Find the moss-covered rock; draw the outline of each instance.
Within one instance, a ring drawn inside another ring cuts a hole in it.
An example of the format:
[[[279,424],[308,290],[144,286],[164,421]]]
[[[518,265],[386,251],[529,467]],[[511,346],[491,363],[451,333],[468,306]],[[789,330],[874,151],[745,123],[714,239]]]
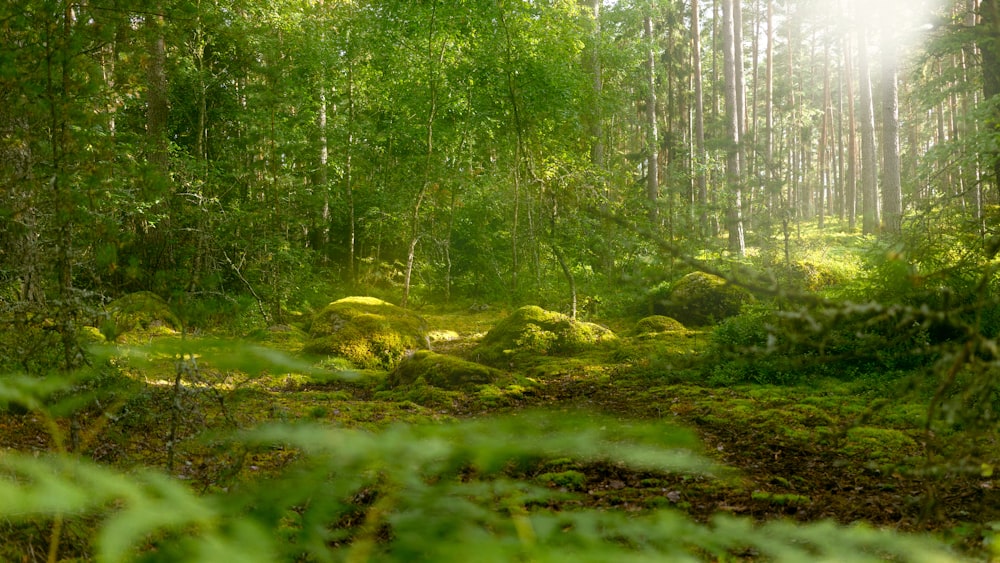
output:
[[[601,343],[617,340],[616,335],[609,329],[593,323],[574,320],[560,313],[547,311],[537,306],[526,306],[518,309],[501,321],[485,335],[477,348],[477,355],[488,362],[498,361],[516,353],[527,353],[539,355],[554,354],[569,354],[589,348]]]
[[[348,297],[331,303],[313,317],[310,330],[310,338],[303,349],[308,353],[337,356],[347,359],[359,368],[392,370],[407,352],[428,347],[426,323],[421,317],[407,310],[373,297]]]
[[[263,329],[259,329],[249,334],[248,338],[258,342],[266,343],[272,347],[289,352],[296,352],[301,351],[306,341],[309,337],[307,333],[301,329],[293,325],[273,325]]]
[[[686,330],[682,323],[670,317],[661,315],[653,315],[639,320],[636,325],[635,330],[636,335],[644,336],[670,332],[680,332]]]
[[[666,300],[658,299],[654,300],[654,313],[670,316],[687,326],[706,326],[739,314],[743,306],[753,300],[752,295],[744,289],[728,284],[723,278],[702,272],[693,272],[684,276],[673,285]]]
[[[445,389],[467,389],[473,386],[494,383],[505,376],[504,372],[472,362],[426,350],[420,350],[413,354],[407,355],[387,377],[386,382],[391,388],[412,384],[421,378],[429,385]]]
[[[141,291],[123,296],[113,301],[107,305],[108,317],[101,324],[100,330],[109,341],[118,339],[127,332],[138,331],[167,334],[172,334],[181,329],[182,323],[164,299],[154,293],[146,291]]]

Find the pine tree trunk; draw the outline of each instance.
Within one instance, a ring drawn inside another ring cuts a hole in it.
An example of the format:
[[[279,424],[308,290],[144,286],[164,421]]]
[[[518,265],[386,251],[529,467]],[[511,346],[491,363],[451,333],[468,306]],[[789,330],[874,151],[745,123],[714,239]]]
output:
[[[892,235],[901,233],[902,209],[902,191],[901,186],[898,100],[897,65],[894,40],[890,37],[884,37],[882,48],[882,82],[883,134],[882,138],[883,160],[883,183],[882,187],[884,230]]]
[[[862,230],[863,234],[872,234],[876,232],[879,226],[879,208],[877,162],[875,138],[875,128],[872,89],[867,52],[867,45],[864,28],[858,31],[858,51],[861,116],[860,124],[862,151],[862,185],[863,199],[862,203],[863,219]]]
[[[729,186],[730,199],[727,203],[728,208],[727,219],[729,234],[729,250],[739,256],[745,255],[745,243],[742,218],[742,202],[740,184],[740,160],[739,156],[740,134],[736,70],[737,60],[736,56],[733,11],[734,7],[734,0],[722,0],[723,22],[722,26],[724,59],[723,57],[727,136],[730,144],[727,150],[727,182]]]
[[[708,190],[705,169],[707,162],[707,153],[705,145],[704,114],[704,105],[701,56],[700,48],[699,0],[692,0],[692,13],[691,17],[692,37],[692,50],[695,114],[695,145],[696,149],[695,168],[695,173],[697,192],[699,231],[700,237],[707,237],[710,233],[710,229],[708,213]]]
[[[647,201],[649,205],[649,221],[655,230],[658,222],[659,174],[659,144],[657,124],[655,65],[655,42],[651,15],[647,14],[644,18],[644,34],[647,42],[646,55],[646,91],[645,106],[646,130],[646,158],[647,166],[646,191]]]

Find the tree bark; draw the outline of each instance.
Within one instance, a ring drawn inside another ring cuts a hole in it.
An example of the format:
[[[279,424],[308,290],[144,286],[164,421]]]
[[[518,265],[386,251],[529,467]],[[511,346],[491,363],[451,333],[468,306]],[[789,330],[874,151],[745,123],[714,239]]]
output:
[[[847,158],[845,190],[845,200],[844,204],[848,221],[848,229],[851,233],[856,229],[857,215],[857,142],[856,133],[857,129],[853,80],[853,61],[850,37],[845,34],[843,43],[844,63],[843,80],[846,84],[846,102],[848,110],[848,125]]]
[[[871,80],[868,61],[866,36],[864,28],[860,28],[858,32],[858,51],[861,118],[860,124],[862,151],[862,186],[863,198],[862,205],[863,219],[862,230],[863,234],[872,234],[876,232],[879,226],[879,210],[878,187],[877,158],[875,138],[875,127]]]
[[[658,221],[659,175],[659,144],[657,124],[655,65],[655,38],[653,34],[652,16],[647,13],[644,17],[644,34],[647,42],[646,53],[646,85],[647,89],[645,101],[646,133],[646,160],[647,164],[646,193],[649,206],[649,219],[651,226],[655,229]]]
[[[699,0],[691,0],[692,5],[691,12],[692,51],[693,75],[695,103],[694,123],[696,156],[695,161],[695,173],[697,192],[699,231],[700,237],[707,237],[710,233],[710,229],[708,213],[708,195],[707,178],[705,172],[708,158],[705,143],[704,118],[704,104],[700,37]]]
[[[902,191],[901,186],[897,67],[895,40],[891,37],[883,36],[882,56],[882,84],[883,134],[882,138],[883,160],[883,179],[882,192],[884,231],[891,234],[901,233],[902,209]]]
[[[768,198],[767,205],[768,213],[772,213],[776,206],[780,188],[777,185],[776,166],[774,162],[774,125],[773,82],[774,58],[774,31],[773,0],[767,0],[767,36],[765,81],[766,79],[765,108],[765,164],[767,171],[767,188]]]
[[[979,36],[978,46],[981,53],[983,80],[983,101],[989,103],[996,95],[1000,94],[1000,0],[982,0],[980,4],[981,25],[982,30]],[[987,156],[993,176],[994,187],[1000,185],[1000,152],[995,150]],[[994,105],[993,113],[985,125],[1000,134],[1000,108]]]
[[[740,183],[740,159],[739,155],[740,137],[739,113],[736,71],[737,61],[736,55],[733,11],[735,6],[734,0],[722,0],[723,22],[722,26],[726,124],[729,144],[727,151],[727,181],[731,197],[728,206],[727,218],[729,234],[729,250],[741,257],[745,255],[745,242],[742,218],[742,201]]]

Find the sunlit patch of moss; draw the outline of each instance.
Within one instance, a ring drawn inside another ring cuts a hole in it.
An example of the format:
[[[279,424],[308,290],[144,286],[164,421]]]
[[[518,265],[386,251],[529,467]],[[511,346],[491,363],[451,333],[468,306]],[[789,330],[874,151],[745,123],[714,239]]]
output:
[[[459,333],[453,330],[443,329],[429,330],[427,334],[429,340],[431,343],[444,342],[448,342],[459,339],[460,337]]]
[[[102,344],[107,341],[105,334],[101,332],[101,330],[96,327],[90,326],[82,326],[78,332],[78,337],[82,345],[83,344]]]
[[[671,286],[655,289],[651,295],[653,302],[653,309],[655,313],[672,317],[687,326],[706,326],[738,314],[744,305],[753,301],[752,295],[742,288],[728,284],[724,278],[697,271],[686,275]]]
[[[563,314],[544,310],[536,306],[526,306],[518,309],[501,321],[483,337],[474,353],[484,361],[493,364],[509,361],[513,357],[521,355],[563,355],[577,353],[600,344],[617,340],[615,334],[608,329],[596,324],[574,320]]]
[[[117,340],[122,341],[121,337],[127,333],[135,331],[139,331],[149,335],[169,335],[174,334],[181,329],[182,325],[181,321],[162,298],[154,293],[147,291],[141,291],[123,296],[109,303],[106,308],[108,313],[106,319],[101,322],[100,330],[109,341]]]
[[[522,400],[530,391],[530,387],[518,384],[512,384],[507,386],[487,385],[480,386],[476,393],[475,398],[482,404],[487,407],[494,408],[511,406]]]
[[[301,329],[293,325],[275,325],[263,329],[259,329],[248,335],[249,339],[286,352],[295,353],[302,350],[308,337],[307,333]]]
[[[585,489],[587,481],[587,477],[584,473],[574,470],[566,470],[568,471],[543,473],[537,476],[535,480],[540,483],[545,484],[570,491],[581,491]]]
[[[313,317],[310,330],[310,340],[304,345],[304,351],[313,354],[338,356],[349,360],[357,367],[364,369],[393,369],[408,351],[428,347],[425,320],[409,311],[372,297],[349,297],[331,303]]]
[[[790,493],[775,493],[764,491],[754,491],[751,496],[752,500],[766,502],[771,504],[784,506],[787,505],[806,505],[811,503],[811,499],[808,496]]]
[[[404,358],[388,376],[386,382],[391,388],[412,384],[420,377],[428,384],[445,389],[466,389],[479,385],[492,383],[505,378],[504,372],[487,366],[426,350],[420,350]]]
[[[423,377],[419,377],[407,386],[385,391],[380,391],[375,394],[376,400],[403,404],[410,403],[433,409],[452,409],[464,395],[459,391],[444,389],[427,383]]]
[[[890,428],[879,428],[868,426],[860,426],[849,429],[847,433],[845,443],[841,450],[844,454],[854,457],[860,457],[876,463],[882,463],[915,455],[917,451],[916,442],[902,431]]]
[[[640,319],[636,324],[635,329],[636,336],[653,336],[660,333],[675,332],[682,332],[686,330],[685,326],[678,321],[670,317],[661,315],[654,315]]]

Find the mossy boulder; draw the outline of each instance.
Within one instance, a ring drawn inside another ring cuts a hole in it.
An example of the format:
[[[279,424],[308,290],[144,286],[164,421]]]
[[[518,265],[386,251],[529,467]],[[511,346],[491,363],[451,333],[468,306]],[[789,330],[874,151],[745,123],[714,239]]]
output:
[[[397,365],[407,352],[428,347],[426,322],[419,316],[397,306],[373,297],[348,297],[331,303],[313,317],[309,337],[303,351],[314,354],[338,356],[348,360],[358,368],[391,370]]]
[[[301,351],[306,340],[310,337],[304,330],[293,325],[282,324],[272,326],[254,331],[248,335],[249,339],[267,344],[275,348],[289,352],[296,352]]]
[[[141,291],[123,296],[113,301],[106,306],[108,316],[101,324],[100,330],[109,341],[115,340],[126,333],[140,331],[149,333],[172,334],[180,330],[182,323],[165,300],[156,294],[148,291]]]
[[[654,313],[672,317],[687,326],[703,326],[710,325],[739,314],[744,305],[753,301],[752,295],[742,288],[731,285],[723,278],[702,272],[691,272],[673,284],[666,299],[654,299]]]
[[[609,329],[593,323],[573,320],[569,316],[555,312],[547,311],[537,306],[526,306],[518,309],[501,321],[484,336],[477,350],[479,356],[487,361],[497,361],[512,354],[524,352],[541,355],[551,354],[556,355],[574,353],[602,343],[617,340],[616,335]]]
[[[648,336],[662,333],[675,332],[681,332],[686,330],[683,324],[675,319],[667,316],[659,315],[653,315],[639,320],[636,325],[635,330],[635,334],[641,336]]]
[[[494,383],[505,376],[504,372],[483,365],[427,350],[420,350],[405,357],[388,376],[386,380],[387,384],[392,388],[414,384],[420,377],[429,385],[445,389],[468,389],[478,385]]]

